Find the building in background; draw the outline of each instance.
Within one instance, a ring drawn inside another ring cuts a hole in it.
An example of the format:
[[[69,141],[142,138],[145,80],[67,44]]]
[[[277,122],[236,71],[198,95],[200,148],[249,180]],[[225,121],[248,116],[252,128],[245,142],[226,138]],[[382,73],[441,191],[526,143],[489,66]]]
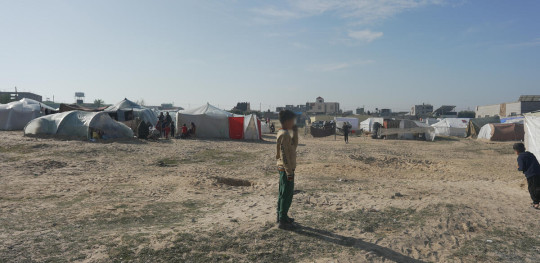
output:
[[[365,108],[363,107],[359,108],[361,107],[357,108],[355,112],[356,112],[357,115],[365,115]]]
[[[235,106],[233,110],[245,112],[247,112],[251,111],[250,107],[250,103],[248,102],[238,102],[236,106]]]
[[[433,105],[424,103],[420,105],[414,105],[411,109],[410,115],[414,116],[417,118],[424,118],[432,114],[434,110],[434,109]]]
[[[300,113],[305,113],[307,110],[307,105],[287,105],[284,107],[276,107],[276,112],[279,112],[283,110],[289,110],[294,112],[297,113],[302,112]]]
[[[437,109],[433,111],[433,115],[434,117],[443,118],[457,118],[458,114],[455,110],[456,106],[452,105],[443,105]]]
[[[504,103],[481,106],[476,106],[476,117],[478,118],[499,116],[500,117],[505,117],[520,116],[526,113],[532,112],[540,110],[540,95],[521,95],[517,102]]]
[[[390,109],[381,109],[379,114],[380,114],[381,117],[388,117],[392,116],[392,110]]]
[[[9,97],[10,102],[11,101],[15,101],[20,100],[24,98],[31,99],[40,102],[42,102],[42,96],[29,92],[20,92],[14,91],[16,92],[0,92],[0,96],[5,97]]]
[[[312,114],[335,114],[340,113],[339,103],[335,102],[325,102],[323,98],[321,97],[317,97],[315,102],[309,102],[305,105],[307,105],[307,113]]]

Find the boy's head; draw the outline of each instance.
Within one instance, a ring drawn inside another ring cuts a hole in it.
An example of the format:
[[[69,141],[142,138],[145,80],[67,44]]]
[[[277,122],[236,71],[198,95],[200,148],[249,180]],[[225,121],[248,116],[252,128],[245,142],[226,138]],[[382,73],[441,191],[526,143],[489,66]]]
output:
[[[513,146],[514,152],[515,150],[516,154],[518,154],[522,153],[526,151],[526,149],[523,143],[515,143]]]
[[[295,120],[296,116],[295,113],[289,110],[284,110],[279,112],[279,119],[283,129],[292,129],[295,124]]]

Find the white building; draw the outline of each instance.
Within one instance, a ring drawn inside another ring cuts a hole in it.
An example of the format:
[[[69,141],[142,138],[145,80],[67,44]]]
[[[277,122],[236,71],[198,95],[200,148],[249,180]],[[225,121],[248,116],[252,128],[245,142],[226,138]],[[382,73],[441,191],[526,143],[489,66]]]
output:
[[[339,107],[339,103],[335,102],[325,102],[323,98],[321,97],[317,97],[315,102],[309,102],[306,104],[310,107],[308,107],[307,113],[316,114],[332,114],[339,113],[340,109]]]
[[[517,102],[506,103],[489,105],[481,106],[476,106],[476,117],[478,118],[498,116],[501,117],[505,117],[520,116],[525,113],[532,112],[540,110],[540,96],[532,96],[522,95]]]

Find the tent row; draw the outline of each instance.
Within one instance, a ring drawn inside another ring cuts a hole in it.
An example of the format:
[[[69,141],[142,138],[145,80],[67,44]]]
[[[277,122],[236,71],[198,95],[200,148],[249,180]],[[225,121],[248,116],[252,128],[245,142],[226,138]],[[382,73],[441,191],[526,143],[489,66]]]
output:
[[[421,138],[420,134],[423,133],[426,140],[433,140],[436,136],[459,137],[468,137],[494,141],[519,141],[525,139],[525,126],[515,119],[515,121],[509,121],[506,123],[501,123],[500,117],[493,117],[489,118],[478,118],[474,119],[464,118],[447,118],[438,120],[436,123],[429,125],[428,123],[408,120],[401,120],[398,126],[398,121],[390,120],[385,120],[381,118],[370,118],[360,123],[360,127],[364,132],[373,133],[377,122],[382,129],[379,133],[379,137],[403,139]]]

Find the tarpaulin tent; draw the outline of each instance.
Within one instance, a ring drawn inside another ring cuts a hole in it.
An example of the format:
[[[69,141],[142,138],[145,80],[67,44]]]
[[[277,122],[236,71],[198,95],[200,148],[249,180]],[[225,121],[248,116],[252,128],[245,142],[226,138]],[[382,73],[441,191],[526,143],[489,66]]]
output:
[[[208,104],[206,104],[198,108],[187,110],[179,111],[176,118],[177,130],[181,130],[181,126],[185,123],[188,127],[192,121],[196,126],[196,137],[205,138],[230,138],[229,133],[229,117],[233,117],[233,114]]]
[[[482,127],[490,123],[500,123],[500,118],[497,116],[493,117],[479,118],[470,119],[467,128],[467,137],[471,137],[474,138],[478,137],[478,135]]]
[[[384,119],[382,118],[368,118],[360,123],[360,129],[362,129],[364,133],[369,133],[373,132],[373,128],[374,124],[378,122],[378,123],[382,124],[384,123]]]
[[[524,115],[525,119],[524,125],[525,133],[524,139],[527,150],[532,153],[540,159],[540,113],[529,113]]]
[[[255,115],[247,115],[245,116],[239,116],[229,117],[229,137],[232,139],[255,140],[261,139],[261,124]]]
[[[271,133],[270,124],[268,123],[261,123],[261,134],[269,134]]]
[[[135,119],[135,118],[139,118],[147,123],[151,123],[154,127],[157,123],[157,116],[153,110],[149,109],[127,99],[124,99],[116,104],[106,108],[103,112],[106,112],[114,119],[121,122],[131,121]]]
[[[420,140],[428,140],[432,141],[435,136],[434,132],[434,128],[425,123],[419,121],[405,120],[389,120],[384,122],[386,126],[379,130],[379,134],[377,135],[389,139],[396,139],[411,140],[415,139]]]
[[[25,135],[52,135],[81,138],[92,138],[92,132],[99,132],[102,136],[103,139],[125,138],[133,138],[133,131],[127,126],[112,119],[108,114],[101,112],[71,111],[67,112],[44,116],[33,120],[27,124],[24,130]]]
[[[435,136],[445,136],[466,137],[467,135],[467,126],[470,119],[468,118],[446,118],[432,125],[435,130]]]
[[[32,120],[43,115],[44,115],[44,109],[50,110],[52,112],[56,110],[54,109],[34,100],[23,98],[23,99],[5,104],[0,104],[0,130],[21,130]]]
[[[524,125],[517,123],[510,123],[504,124],[498,123],[490,123],[483,126],[480,131],[478,135],[478,139],[486,139],[492,141],[520,141],[524,139]]]

